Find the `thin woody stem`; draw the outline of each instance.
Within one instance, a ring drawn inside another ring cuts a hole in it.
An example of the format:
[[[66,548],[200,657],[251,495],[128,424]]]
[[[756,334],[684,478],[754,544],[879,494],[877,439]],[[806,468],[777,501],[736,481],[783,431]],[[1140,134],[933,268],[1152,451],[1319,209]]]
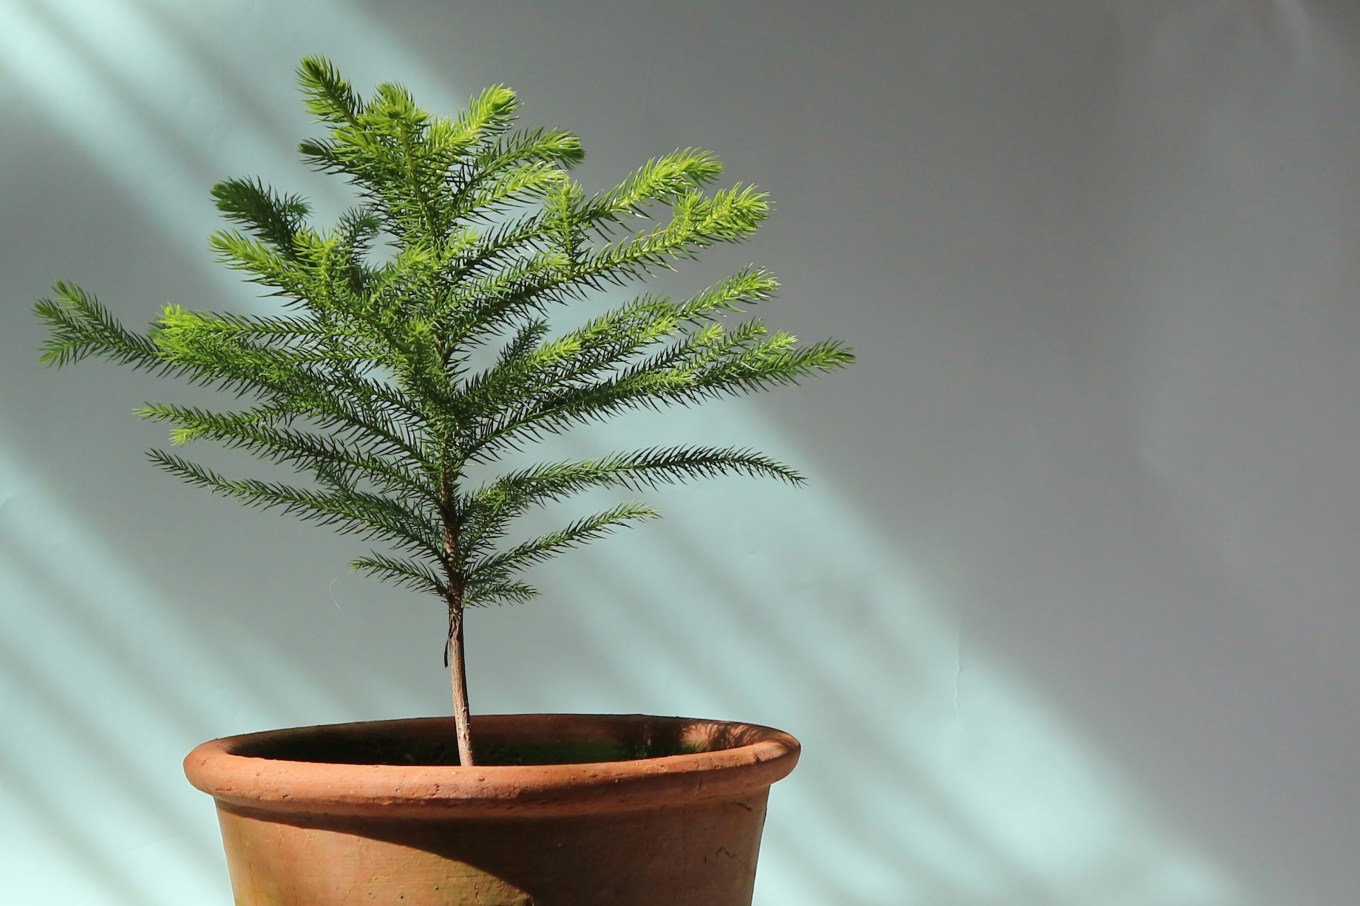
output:
[[[444,561],[449,581],[446,593],[449,619],[448,634],[448,665],[450,676],[456,740],[460,766],[472,766],[474,762],[470,723],[470,713],[467,683],[464,638],[464,597],[465,581],[458,568],[458,554],[459,518],[452,504],[454,496],[454,471],[450,463],[450,444],[446,441],[442,453],[440,490],[443,527]]]
[[[470,715],[467,685],[464,634],[463,607],[451,601],[449,615],[449,663],[456,739],[460,765],[469,766],[474,764],[470,726]]]
[[[447,649],[447,664],[450,675],[456,741],[460,766],[472,766],[474,762],[470,725],[470,712],[466,670],[464,619],[464,606],[461,582],[454,580],[446,596],[449,617]],[[446,539],[447,547],[452,551],[452,543]]]

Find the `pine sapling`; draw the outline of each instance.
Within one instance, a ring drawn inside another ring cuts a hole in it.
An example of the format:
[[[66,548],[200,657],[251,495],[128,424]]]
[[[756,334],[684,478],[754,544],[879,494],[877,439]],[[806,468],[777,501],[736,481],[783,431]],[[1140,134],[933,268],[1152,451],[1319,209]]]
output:
[[[768,198],[751,185],[706,190],[723,172],[712,153],[687,148],[650,160],[609,190],[588,194],[568,173],[584,157],[579,139],[562,130],[515,128],[517,96],[503,85],[483,90],[456,119],[431,116],[399,84],[384,84],[364,100],[325,58],[309,57],[297,70],[306,105],[327,133],[299,146],[307,163],[351,182],[358,201],[329,228],[311,225],[307,201],[252,179],[228,179],[212,189],[217,206],[234,226],[211,237],[217,258],[281,300],[278,312],[265,315],[201,312],[168,305],[144,334],[128,330],[92,294],[61,281],[36,309],[50,330],[41,357],[55,366],[94,356],[226,391],[238,404],[222,411],[167,403],[147,403],[137,414],[169,425],[172,449],[200,439],[251,452],[310,479],[302,484],[230,477],[164,449],[149,452],[152,462],[172,475],[254,507],[277,509],[377,543],[378,548],[352,562],[355,569],[441,598],[449,614],[446,647],[460,764],[474,764],[466,681],[464,615],[468,607],[527,601],[538,592],[520,576],[526,568],[657,512],[644,502],[625,502],[529,540],[509,545],[506,535],[516,517],[579,492],[602,487],[641,491],[663,484],[734,473],[802,482],[796,471],[752,449],[694,446],[656,447],[512,469],[474,485],[467,475],[547,436],[643,407],[658,408],[753,392],[845,366],[854,356],[836,339],[806,345],[751,318],[727,318],[773,296],[777,282],[763,269],[749,267],[682,300],[645,292],[564,332],[552,332],[549,315],[607,288],[635,284],[710,246],[748,239],[768,215]]]

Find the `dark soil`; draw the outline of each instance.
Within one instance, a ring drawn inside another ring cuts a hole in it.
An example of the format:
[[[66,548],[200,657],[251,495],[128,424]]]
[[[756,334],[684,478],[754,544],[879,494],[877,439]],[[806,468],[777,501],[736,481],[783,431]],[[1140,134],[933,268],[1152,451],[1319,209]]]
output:
[[[406,736],[373,736],[365,739],[334,737],[323,740],[298,740],[278,741],[240,754],[281,760],[339,764],[430,766],[459,764],[454,740],[413,738]],[[503,743],[492,740],[475,745],[477,764],[486,766],[578,764],[654,758],[697,751],[671,738],[654,738],[646,740],[607,741],[573,740]]]

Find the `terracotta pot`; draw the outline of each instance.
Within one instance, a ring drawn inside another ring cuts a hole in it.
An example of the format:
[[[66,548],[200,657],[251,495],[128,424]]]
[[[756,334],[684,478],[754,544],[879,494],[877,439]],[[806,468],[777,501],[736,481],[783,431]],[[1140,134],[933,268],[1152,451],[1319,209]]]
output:
[[[473,717],[478,766],[454,765],[452,720],[439,718],[360,723],[283,730],[214,740],[197,747],[184,762],[189,781],[215,798],[237,906],[331,906],[337,904],[524,906],[750,906],[769,786],[793,770],[800,744],[786,733],[754,725],[649,716],[513,715]]]

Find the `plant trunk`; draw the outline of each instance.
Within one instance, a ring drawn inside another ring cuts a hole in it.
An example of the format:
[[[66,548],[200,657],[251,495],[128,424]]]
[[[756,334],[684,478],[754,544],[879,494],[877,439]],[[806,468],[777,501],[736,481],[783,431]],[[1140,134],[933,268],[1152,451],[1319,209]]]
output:
[[[469,766],[474,764],[470,724],[470,714],[466,675],[463,609],[462,605],[453,605],[450,610],[449,665],[456,739],[460,765]]]

